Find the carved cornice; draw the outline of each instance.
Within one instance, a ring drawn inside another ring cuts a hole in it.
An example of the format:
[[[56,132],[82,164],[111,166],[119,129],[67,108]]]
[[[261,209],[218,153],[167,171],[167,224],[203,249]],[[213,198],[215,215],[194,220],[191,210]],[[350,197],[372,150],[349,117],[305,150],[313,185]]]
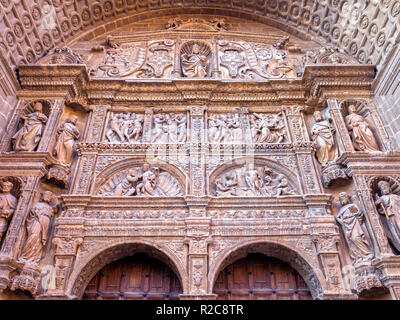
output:
[[[287,80],[271,80],[260,82],[236,81],[223,81],[210,79],[194,80],[185,79],[137,81],[89,79],[85,65],[49,65],[45,66],[33,65],[27,65],[20,68],[20,79],[23,93],[47,91],[61,91],[67,93],[67,99],[72,102],[77,101],[82,104],[115,103],[127,103],[140,102],[144,103],[171,102],[197,102],[201,101],[224,102],[257,102],[304,103],[309,96],[316,97],[333,88],[338,91],[342,90],[355,95],[368,95],[374,75],[374,67],[370,65],[306,65],[303,79]]]

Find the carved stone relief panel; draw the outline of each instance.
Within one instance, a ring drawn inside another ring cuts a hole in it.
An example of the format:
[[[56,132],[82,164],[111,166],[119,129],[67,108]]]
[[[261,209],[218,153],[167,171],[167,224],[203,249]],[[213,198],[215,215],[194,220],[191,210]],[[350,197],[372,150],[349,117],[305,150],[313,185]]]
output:
[[[172,112],[168,113],[158,113],[154,114],[152,123],[153,123],[151,134],[151,143],[161,144],[170,143],[185,143],[187,139],[187,117],[185,113],[175,113]]]
[[[141,167],[135,167],[128,170],[119,172],[110,177],[108,181],[103,184],[96,194],[108,196],[179,196],[183,195],[183,190],[176,178],[169,173],[156,167],[153,167],[146,163]]]
[[[132,113],[115,112],[111,112],[109,116],[107,127],[105,135],[105,142],[110,143],[141,143],[142,141],[143,129],[144,115],[140,113],[130,112]]]
[[[211,47],[206,43],[202,41],[188,41],[183,44],[180,51],[180,60],[181,66],[182,76],[188,78],[204,78],[209,77],[210,71],[210,60],[212,56]]]
[[[297,188],[288,179],[285,175],[274,170],[268,167],[255,166],[251,163],[248,163],[247,165],[230,170],[216,177],[216,178],[213,184],[213,195],[220,197],[225,196],[268,196],[266,197],[294,195],[298,193]]]

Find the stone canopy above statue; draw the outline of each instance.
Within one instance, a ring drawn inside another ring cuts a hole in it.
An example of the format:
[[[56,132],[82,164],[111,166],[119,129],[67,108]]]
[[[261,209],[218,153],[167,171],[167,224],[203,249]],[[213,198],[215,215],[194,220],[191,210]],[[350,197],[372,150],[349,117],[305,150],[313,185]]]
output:
[[[196,19],[184,15],[177,17],[164,17],[157,20],[151,31],[134,23],[110,34],[105,34],[89,39],[77,39],[70,48],[57,48],[41,59],[40,64],[66,64],[83,63],[87,65],[90,77],[96,78],[131,79],[218,79],[244,81],[263,81],[271,79],[291,79],[301,77],[306,64],[353,64],[357,61],[338,49],[331,47],[324,47],[313,41],[306,41],[269,26],[242,19],[213,16],[203,16]]]

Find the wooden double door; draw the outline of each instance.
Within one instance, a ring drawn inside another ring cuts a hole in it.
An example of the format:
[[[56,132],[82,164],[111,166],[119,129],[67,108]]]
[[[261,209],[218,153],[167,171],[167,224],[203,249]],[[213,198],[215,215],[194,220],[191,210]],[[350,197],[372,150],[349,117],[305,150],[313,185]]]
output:
[[[101,299],[114,300],[118,299],[123,300],[145,300],[150,299],[165,300],[174,300],[179,299],[179,295],[182,291],[181,283],[175,273],[166,265],[161,261],[151,258],[144,254],[137,254],[114,262],[106,266],[95,275],[88,285],[83,296],[84,300],[96,300]]]
[[[213,292],[218,295],[218,299],[233,300],[312,300],[310,292],[301,276],[288,264],[277,259],[266,256],[262,254],[250,254],[245,258],[241,259],[228,266],[221,271],[215,283]]]

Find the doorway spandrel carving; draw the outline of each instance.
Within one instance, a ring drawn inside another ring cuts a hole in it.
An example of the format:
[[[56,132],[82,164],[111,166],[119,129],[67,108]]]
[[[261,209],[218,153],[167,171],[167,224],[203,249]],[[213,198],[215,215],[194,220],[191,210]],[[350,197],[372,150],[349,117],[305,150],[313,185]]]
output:
[[[396,225],[399,155],[390,149],[387,137],[371,101],[365,98],[370,95],[370,87],[357,85],[361,82],[371,84],[374,66],[360,64],[341,50],[297,37],[269,26],[234,18],[207,16],[182,18],[162,17],[154,30],[133,32],[138,25],[123,26],[119,31],[99,35],[87,42],[79,38],[65,48],[52,50],[35,65],[21,66],[20,75],[24,90],[1,145],[0,167],[2,210],[0,265],[0,289],[4,292],[21,289],[36,298],[80,299],[85,291],[95,298],[99,286],[89,281],[110,262],[124,258],[126,253],[145,253],[167,265],[179,278],[180,299],[214,299],[225,289],[217,277],[228,266],[246,263],[246,253],[262,254],[282,260],[301,275],[301,289],[314,299],[355,299],[364,291],[386,287],[395,298],[397,287],[393,271],[398,261]],[[50,191],[59,205],[50,205]]]

